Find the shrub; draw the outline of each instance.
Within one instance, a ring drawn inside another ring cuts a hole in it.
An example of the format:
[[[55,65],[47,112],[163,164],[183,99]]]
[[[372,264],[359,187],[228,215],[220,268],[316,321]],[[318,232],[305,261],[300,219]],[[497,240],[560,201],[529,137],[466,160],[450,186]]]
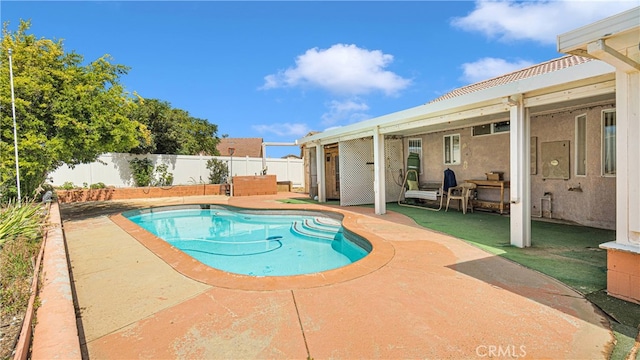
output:
[[[106,188],[106,185],[104,183],[100,182],[93,184],[90,185],[90,189],[102,189]]]
[[[174,177],[172,173],[168,172],[168,165],[164,164],[160,164],[154,169],[153,162],[147,158],[140,159],[136,158],[129,161],[135,186],[141,187],[148,186],[169,186],[173,184]],[[153,176],[157,174],[157,179]]]
[[[76,188],[76,187],[72,182],[68,181],[66,183],[65,181],[61,187],[64,190],[72,190]]]
[[[156,167],[155,173],[157,174],[157,179],[155,182],[155,186],[169,186],[173,184],[173,174],[168,172],[168,165],[166,164],[161,164]]]
[[[40,225],[42,217],[39,204],[33,203],[24,203],[20,205],[10,202],[0,210],[0,248],[5,242],[10,241],[20,236],[24,236],[30,238],[35,238],[39,236],[40,232]]]
[[[143,187],[151,185],[154,167],[153,163],[150,159],[146,158],[136,158],[129,160],[130,167],[131,167],[134,185],[138,187]]]
[[[226,182],[228,173],[228,168],[227,163],[217,159],[213,158],[209,160],[208,159],[206,167],[210,170],[209,179],[210,184],[222,184]]]

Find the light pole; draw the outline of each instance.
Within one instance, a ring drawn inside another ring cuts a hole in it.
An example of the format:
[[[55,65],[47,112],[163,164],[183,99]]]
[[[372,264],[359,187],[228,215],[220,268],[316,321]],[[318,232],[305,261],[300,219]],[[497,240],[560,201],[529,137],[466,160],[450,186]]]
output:
[[[19,166],[18,150],[17,135],[16,114],[15,109],[15,104],[14,85],[13,81],[12,60],[12,49],[8,49],[10,76],[11,93],[12,107],[13,125],[14,145],[15,155],[16,177],[17,188],[18,202],[18,206],[22,205],[21,204],[21,196]]]
[[[228,148],[228,149],[230,157],[230,173],[229,177],[230,187],[230,196],[233,197],[233,155],[235,151],[235,148],[230,148],[232,147]]]

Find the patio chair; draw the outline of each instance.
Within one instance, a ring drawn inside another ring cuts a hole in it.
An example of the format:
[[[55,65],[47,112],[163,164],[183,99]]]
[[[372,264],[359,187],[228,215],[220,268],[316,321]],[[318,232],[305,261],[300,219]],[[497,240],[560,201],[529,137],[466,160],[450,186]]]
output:
[[[464,183],[454,187],[449,187],[447,195],[447,202],[445,211],[448,211],[449,205],[451,200],[458,200],[458,212],[461,208],[465,215],[469,206],[472,213],[473,211],[473,204],[472,202],[473,194],[477,186],[475,183]]]

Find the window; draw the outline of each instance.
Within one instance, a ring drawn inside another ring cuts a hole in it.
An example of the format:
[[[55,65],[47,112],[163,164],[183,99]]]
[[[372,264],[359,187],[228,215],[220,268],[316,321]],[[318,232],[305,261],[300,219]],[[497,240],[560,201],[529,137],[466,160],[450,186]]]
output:
[[[586,116],[584,113],[583,115],[577,116],[575,126],[576,137],[575,146],[576,146],[575,153],[576,158],[575,159],[576,168],[575,169],[577,176],[586,176],[586,134]]]
[[[492,133],[492,125],[490,124],[484,124],[482,125],[473,126],[472,129],[472,136],[474,136],[487,135]]]
[[[493,126],[493,133],[495,133],[508,132],[510,129],[510,121],[503,121],[501,122],[497,122],[492,124]]]
[[[498,133],[507,132],[510,130],[510,121],[500,121],[502,122],[497,122],[489,124],[478,125],[472,127],[472,136],[476,136],[494,134]]]
[[[419,154],[420,164],[422,164],[422,139],[420,138],[409,138],[408,141],[408,148],[409,154],[414,153]],[[422,172],[422,166],[420,166],[420,174],[424,173]]]
[[[614,176],[616,173],[616,115],[615,110],[604,110],[602,113],[602,174]]]
[[[443,141],[444,147],[443,151],[444,157],[444,165],[451,165],[460,164],[460,134],[455,134],[453,135],[445,135]]]
[[[410,138],[408,141],[408,147],[409,153],[416,153],[420,155],[421,157],[422,153],[422,139],[420,138]]]

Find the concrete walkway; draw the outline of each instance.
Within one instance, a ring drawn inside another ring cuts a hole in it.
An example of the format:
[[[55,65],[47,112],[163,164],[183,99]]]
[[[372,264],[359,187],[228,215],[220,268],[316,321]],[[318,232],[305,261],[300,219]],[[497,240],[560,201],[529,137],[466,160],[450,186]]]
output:
[[[496,358],[521,358],[588,359],[607,358],[614,338],[605,317],[581,296],[556,280],[476,248],[460,240],[419,227],[410,219],[396,213],[376,216],[370,208],[282,204],[277,198],[305,195],[282,193],[276,196],[174,198],[138,201],[119,201],[62,205],[62,215],[78,305],[86,357],[101,359],[195,359],[313,358],[317,359]],[[259,278],[230,274],[208,268],[165,245],[147,233],[127,225],[127,221],[113,215],[128,209],[182,203],[213,203],[255,208],[323,209],[345,214],[345,227],[370,239],[374,247],[372,254],[359,262],[337,270],[310,276]]]

